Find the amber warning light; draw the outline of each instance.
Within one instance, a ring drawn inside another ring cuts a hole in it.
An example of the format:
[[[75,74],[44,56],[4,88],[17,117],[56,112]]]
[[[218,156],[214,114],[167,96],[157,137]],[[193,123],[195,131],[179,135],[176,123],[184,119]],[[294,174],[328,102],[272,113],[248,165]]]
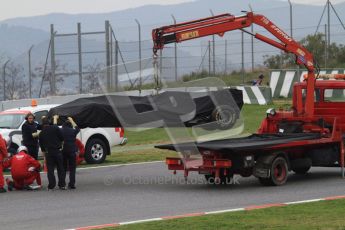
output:
[[[37,105],[37,102],[34,98],[31,102],[31,106],[34,107],[38,106]]]

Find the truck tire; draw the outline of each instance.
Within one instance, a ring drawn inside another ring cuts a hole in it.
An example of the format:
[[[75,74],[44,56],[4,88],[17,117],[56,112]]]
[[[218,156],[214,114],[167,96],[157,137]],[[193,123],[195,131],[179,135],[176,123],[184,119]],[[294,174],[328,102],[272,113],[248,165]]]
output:
[[[269,186],[280,186],[285,184],[287,180],[288,176],[288,165],[286,159],[283,157],[277,157],[272,161],[270,169],[270,176],[267,178],[259,178],[259,180],[262,185]]]
[[[85,152],[85,161],[89,164],[100,164],[104,162],[108,154],[108,150],[104,141],[98,138],[90,138],[92,139],[88,140],[86,145]]]
[[[309,165],[308,167],[298,168],[292,169],[292,171],[296,174],[300,175],[304,175],[308,173],[307,172],[310,170],[311,167]]]
[[[221,130],[224,130],[232,128],[236,122],[237,118],[237,115],[235,110],[229,106],[225,105],[221,105],[223,106],[219,106],[214,109],[211,115],[211,122],[216,122],[217,124],[217,128]]]

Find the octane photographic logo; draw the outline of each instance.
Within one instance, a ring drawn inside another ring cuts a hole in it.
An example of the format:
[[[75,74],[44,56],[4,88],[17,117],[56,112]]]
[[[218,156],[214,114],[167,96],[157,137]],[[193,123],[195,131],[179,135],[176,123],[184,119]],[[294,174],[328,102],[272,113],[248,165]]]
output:
[[[104,185],[109,186],[113,185],[114,183],[114,177],[111,175],[106,175],[103,179]]]
[[[105,77],[100,78],[100,84],[107,96],[110,105],[123,128],[128,130],[140,132],[145,130],[159,128],[164,128],[176,150],[177,150],[184,160],[187,156],[201,157],[199,150],[195,144],[191,144],[186,147],[182,145],[176,145],[182,142],[191,142],[209,140],[235,136],[242,133],[244,127],[240,112],[235,100],[229,90],[218,91],[228,87],[221,79],[212,77],[188,82],[182,82],[175,88],[168,88],[164,77],[159,71],[160,69],[155,58],[141,60],[141,66],[144,66],[142,71],[138,71],[139,62],[120,65],[104,70],[104,74],[113,73],[125,69],[126,73],[119,73],[118,81],[119,83],[117,92],[113,92],[109,91],[104,82]],[[187,127],[187,122],[193,120],[197,115],[202,121],[202,112],[207,110],[202,101],[197,102],[201,96],[209,96],[214,106],[214,111],[211,111],[208,115],[216,116],[217,120],[197,123],[191,126]],[[134,88],[138,88],[138,85],[151,83],[153,82],[160,82],[161,88],[158,90],[136,90],[126,91],[118,89],[129,84]],[[143,112],[138,112],[136,101],[132,96],[148,96],[144,106],[152,109],[147,109]],[[121,95],[121,104],[111,99],[111,95]],[[230,120],[235,123],[228,127],[220,127]],[[225,113],[224,111],[231,112],[238,111],[235,117]],[[135,66],[131,73],[128,72],[128,66]]]
[[[186,178],[181,176],[170,175],[168,176],[156,176],[152,177],[146,176],[125,176],[120,179],[117,183],[121,183],[124,185],[154,185],[203,185],[212,184],[217,185],[221,184],[228,185],[240,185],[240,175],[235,175],[231,177],[224,178],[220,180],[217,180],[213,177],[211,177],[206,180],[201,177],[194,176]],[[113,186],[115,183],[115,175],[106,175],[103,181],[105,186]]]

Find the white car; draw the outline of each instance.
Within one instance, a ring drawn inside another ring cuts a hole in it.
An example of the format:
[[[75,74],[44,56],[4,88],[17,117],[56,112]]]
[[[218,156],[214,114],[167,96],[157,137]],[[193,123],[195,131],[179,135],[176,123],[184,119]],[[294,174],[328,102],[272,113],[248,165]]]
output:
[[[81,130],[77,137],[85,145],[85,161],[90,164],[96,164],[103,163],[106,158],[106,156],[111,154],[111,148],[117,145],[123,145],[127,143],[127,140],[124,136],[124,132],[123,128],[86,128]],[[25,116],[29,113],[34,114],[37,122],[40,123],[42,117],[47,115],[49,110],[60,105],[56,104],[35,106],[33,102],[33,106],[10,109],[0,112],[0,134],[6,139],[11,140],[10,148],[13,152],[21,145],[22,141],[21,129],[23,124],[25,123]],[[41,150],[38,156],[42,156]]]

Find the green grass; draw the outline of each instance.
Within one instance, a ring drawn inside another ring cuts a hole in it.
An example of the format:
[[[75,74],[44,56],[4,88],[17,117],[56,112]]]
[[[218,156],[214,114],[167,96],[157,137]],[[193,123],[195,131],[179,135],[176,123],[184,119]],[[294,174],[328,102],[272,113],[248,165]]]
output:
[[[134,150],[123,152],[116,152],[112,154],[113,155],[107,157],[105,164],[118,164],[133,163],[140,162],[157,161],[161,161],[165,160],[166,157],[174,157],[178,155],[175,152],[162,150],[151,148],[152,149],[138,150]]]
[[[259,75],[262,74],[264,75],[264,80],[263,78],[262,86],[267,86],[269,83],[269,77],[270,71],[265,68],[260,68],[253,71],[241,73],[240,71],[233,71],[232,73],[226,74],[217,73],[216,75],[210,74],[205,70],[198,72],[193,72],[182,77],[182,80],[175,82],[164,82],[164,85],[160,84],[159,83],[158,88],[166,87],[170,88],[181,87],[186,87],[187,85],[190,87],[194,86],[198,86],[205,87],[205,81],[201,85],[199,80],[209,78],[207,79],[212,79],[212,78],[220,80],[224,82],[228,86],[248,85],[252,85],[252,80],[257,80]],[[141,89],[143,90],[154,89],[158,86],[154,83],[147,83],[141,85]],[[130,90],[139,90],[139,86],[137,83],[134,87],[126,86],[124,88],[125,91]],[[212,86],[212,83],[209,81],[207,81],[207,86]],[[220,82],[216,80],[216,82]]]
[[[138,132],[125,130],[125,137],[127,137],[128,141],[127,145],[132,145],[151,144],[156,143],[169,142],[169,138],[164,128],[155,128],[149,130]]]
[[[262,121],[266,116],[266,112],[268,108],[275,107],[272,105],[244,105],[242,109],[242,116],[244,123],[244,133],[255,133],[258,129]]]
[[[322,201],[318,202],[270,208],[258,210],[236,212],[203,216],[199,217],[193,217],[171,220],[158,221],[139,224],[127,225],[114,228],[108,228],[106,229],[130,230],[134,229],[149,230],[158,230],[162,229],[169,230],[181,229],[198,230],[207,230],[211,229],[224,230],[234,229],[238,230],[259,229],[281,229],[285,230],[306,229],[323,229],[327,230],[340,229],[345,230],[345,224],[344,216],[345,208],[345,200],[335,200],[333,201]]]
[[[252,85],[252,80],[257,80],[259,75],[262,74],[264,75],[264,80],[263,78],[262,86],[268,85],[269,75],[269,70],[265,69],[257,69],[252,72],[246,72],[243,74],[239,71],[234,71],[230,74],[217,74],[214,76],[210,76],[207,71],[203,71],[199,73],[194,73],[194,72],[188,75],[183,76],[183,81],[186,82],[197,80],[209,77],[214,77],[218,78],[224,82],[227,86],[249,85]],[[169,83],[168,86],[170,86]]]
[[[178,156],[176,152],[162,150],[151,148],[152,149],[136,150],[131,150],[120,152],[114,152],[106,158],[105,162],[101,164],[87,164],[84,162],[79,166],[77,167],[91,167],[98,166],[115,165],[122,164],[137,163],[144,162],[159,161],[163,161],[168,157],[176,157]]]

